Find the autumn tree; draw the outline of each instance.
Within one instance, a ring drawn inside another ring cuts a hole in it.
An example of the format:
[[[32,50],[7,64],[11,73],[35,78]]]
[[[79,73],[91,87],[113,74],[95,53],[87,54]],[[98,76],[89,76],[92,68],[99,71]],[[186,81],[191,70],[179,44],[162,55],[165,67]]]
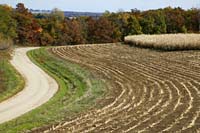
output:
[[[115,42],[119,40],[117,39],[120,39],[118,35],[119,33],[118,34],[118,29],[114,26],[112,22],[110,21],[105,17],[102,17],[97,20],[93,20],[95,19],[90,18],[87,20],[88,28],[88,41],[91,43],[98,43]]]
[[[195,8],[191,8],[193,9],[188,9],[190,10],[186,11],[184,16],[185,18],[185,25],[189,33],[190,32],[199,32],[199,27],[200,29],[199,25],[200,27],[200,9]]]
[[[37,21],[24,5],[23,3],[18,3],[15,12],[15,18],[17,22],[17,33],[18,35],[17,42],[20,44],[37,45],[39,38],[41,30],[41,28],[38,24]]]
[[[184,32],[185,29],[186,31],[184,15],[184,10],[180,8],[174,8],[174,9],[170,7],[166,8],[164,10],[166,16],[167,32],[168,33],[179,33]]]
[[[40,35],[39,42],[40,46],[48,46],[53,45],[54,40],[52,36],[47,32],[42,32]]]
[[[88,28],[87,21],[88,17],[86,16],[81,16],[76,19],[80,25],[82,31],[81,32],[82,36],[84,39],[84,43],[88,43],[87,39],[88,37]]]
[[[131,15],[127,13],[119,13],[119,17],[118,15],[119,18],[119,22],[118,22],[120,26],[122,35],[123,38],[122,37],[122,41],[124,37],[128,35],[129,33],[128,32],[130,31],[127,31],[128,19],[129,19]]]
[[[72,44],[74,44],[72,45],[77,44],[84,44],[85,43],[85,39],[83,35],[83,31],[80,23],[77,19],[72,19],[69,24],[68,27],[69,27],[69,31],[70,31],[69,35],[72,39],[73,40],[69,43]]]
[[[111,13],[107,11],[103,14],[103,18],[104,17],[109,20],[112,24],[114,28],[114,36],[115,40],[120,41],[122,41],[124,36],[123,37],[124,33],[123,35],[124,29],[121,27],[125,26],[123,24],[123,20],[120,20],[120,16],[122,16],[118,13]]]
[[[62,22],[62,29],[60,26],[61,30],[60,28],[61,32],[61,34],[57,34],[57,45],[68,45],[81,44],[85,43],[85,38],[84,38],[82,29],[81,25],[77,19],[71,19],[73,20],[67,19],[66,20]]]
[[[0,5],[0,33],[1,37],[7,38],[12,41],[12,39],[17,43],[24,45],[39,45],[43,46],[52,45],[69,45],[89,43],[103,43],[112,42],[123,41],[124,37],[128,35],[142,34],[155,34],[176,33],[199,32],[199,28],[200,16],[199,9],[192,9],[186,10],[179,8],[173,8],[169,7],[162,9],[143,11],[136,9],[132,9],[131,12],[121,11],[116,13],[112,13],[108,11],[105,12],[102,17],[98,18],[86,17],[85,16],[74,18],[73,19],[65,17],[64,12],[56,8],[52,10],[51,14],[33,14],[25,7],[23,3],[18,3],[15,10],[10,7],[5,5]]]
[[[96,26],[96,19],[95,21],[92,17],[88,17],[86,20],[87,27],[86,25],[87,31],[87,38],[86,39],[88,43],[95,43],[95,36],[96,32],[95,34]]]

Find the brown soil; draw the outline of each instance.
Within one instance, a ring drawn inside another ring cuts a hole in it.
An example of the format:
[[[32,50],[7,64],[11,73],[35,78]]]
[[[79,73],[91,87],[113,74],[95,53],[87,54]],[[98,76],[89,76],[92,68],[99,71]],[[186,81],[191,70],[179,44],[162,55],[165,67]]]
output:
[[[160,52],[146,49],[142,49],[120,45],[111,44],[109,45],[88,45],[51,48],[53,53],[67,60],[81,65],[102,78],[110,85],[108,88],[108,92],[104,99],[97,101],[102,108],[98,109],[92,109],[79,115],[75,118],[69,119],[64,122],[53,125],[47,130],[43,130],[51,132],[77,132],[75,133],[86,132],[98,133],[109,132],[117,133],[126,132],[176,132],[178,131],[187,133],[200,131],[200,51],[170,52]]]

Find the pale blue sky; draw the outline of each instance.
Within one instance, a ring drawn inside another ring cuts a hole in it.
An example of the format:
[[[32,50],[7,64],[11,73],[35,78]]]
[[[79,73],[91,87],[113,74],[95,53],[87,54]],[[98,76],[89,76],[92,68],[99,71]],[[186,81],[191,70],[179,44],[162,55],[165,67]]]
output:
[[[131,9],[136,8],[141,10],[154,9],[161,8],[169,6],[175,7],[179,6],[185,9],[189,9],[193,7],[200,7],[200,0],[0,0],[0,4],[8,4],[14,7],[15,7],[16,4],[20,2],[25,4],[27,8],[38,9],[52,9],[56,7],[62,10],[69,11],[85,11],[100,12],[104,12],[105,10],[114,11],[114,12],[120,10],[118,9],[122,9],[128,11]]]

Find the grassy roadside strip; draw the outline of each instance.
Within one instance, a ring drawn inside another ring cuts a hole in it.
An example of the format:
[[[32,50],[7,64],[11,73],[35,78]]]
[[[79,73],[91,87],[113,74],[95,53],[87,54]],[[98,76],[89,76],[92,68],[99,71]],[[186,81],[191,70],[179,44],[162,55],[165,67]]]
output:
[[[18,118],[0,125],[0,132],[9,133],[24,132],[38,127],[45,126],[55,123],[74,116],[76,114],[95,106],[96,99],[101,97],[104,93],[104,86],[100,80],[93,78],[95,77],[85,70],[84,70],[77,65],[67,62],[60,58],[56,57],[43,48],[39,49],[28,52],[28,55],[32,61],[40,67],[56,80],[59,85],[59,89],[55,96],[49,100],[49,101],[38,108]],[[90,82],[90,84],[87,83]]]
[[[17,71],[11,64],[7,58],[5,57],[3,57],[7,59],[0,59],[0,102],[1,102],[11,97],[16,94],[24,88],[24,83],[25,85],[24,79],[22,77]]]

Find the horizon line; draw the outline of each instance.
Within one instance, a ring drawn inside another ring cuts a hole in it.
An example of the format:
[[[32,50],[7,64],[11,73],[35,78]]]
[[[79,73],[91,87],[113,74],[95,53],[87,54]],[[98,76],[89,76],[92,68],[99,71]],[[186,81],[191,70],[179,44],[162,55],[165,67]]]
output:
[[[107,9],[108,10],[100,11],[92,11],[86,10],[88,11],[82,10],[70,10],[69,8],[69,10],[58,8],[60,7],[55,7],[51,9],[46,9],[44,8],[40,9],[42,8],[35,9],[37,8],[31,8],[26,6],[25,3],[23,3],[28,10],[34,10],[47,11],[51,11],[56,8],[62,11],[77,12],[96,13],[103,13],[107,11],[111,13],[124,12],[131,12],[132,9],[136,9],[140,11],[156,10],[160,9],[164,9],[169,7],[174,8],[180,8],[184,10],[196,9],[200,9],[197,5],[196,7],[194,6],[195,7],[186,8],[179,6],[173,6],[169,5],[164,7],[154,8],[141,9],[134,7],[131,9],[126,9],[120,8],[115,11]],[[1,5],[6,5],[13,8],[16,8],[16,5],[15,7],[9,4],[0,4]]]

